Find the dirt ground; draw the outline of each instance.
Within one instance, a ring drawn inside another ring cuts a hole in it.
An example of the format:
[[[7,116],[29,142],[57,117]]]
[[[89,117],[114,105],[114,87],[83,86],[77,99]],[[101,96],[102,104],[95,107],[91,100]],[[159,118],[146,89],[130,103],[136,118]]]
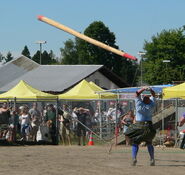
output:
[[[110,154],[108,154],[110,146],[109,145],[103,146],[50,146],[45,146],[0,146],[0,155],[1,159],[0,168],[0,175],[68,175],[108,175],[112,174],[117,175],[139,175],[143,174],[154,175],[156,174],[161,175],[180,175],[185,173],[185,150],[183,150],[172,148],[155,148],[156,156],[156,167],[149,167],[149,158],[146,147],[141,147],[139,151],[138,158],[138,163],[136,167],[132,167],[130,164],[131,160],[131,148],[122,146],[113,146]]]

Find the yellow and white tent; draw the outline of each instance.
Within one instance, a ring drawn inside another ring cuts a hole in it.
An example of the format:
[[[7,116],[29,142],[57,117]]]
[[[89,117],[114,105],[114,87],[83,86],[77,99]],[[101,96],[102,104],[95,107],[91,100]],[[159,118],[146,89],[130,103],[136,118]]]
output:
[[[103,91],[103,89],[102,89],[98,86],[94,84],[93,86],[91,82],[91,84],[86,81],[87,80],[82,80],[81,82],[65,93],[63,94],[58,95],[59,99],[63,99],[80,100],[90,100],[107,99],[112,99],[117,97],[115,95],[110,93],[107,95],[103,94],[105,95],[100,95],[95,92],[98,91]]]
[[[185,99],[185,83],[183,83],[172,87],[168,87],[163,89],[163,99],[178,98]]]
[[[37,100],[41,99],[39,100],[57,99],[57,96],[51,94],[45,93],[32,87],[24,81],[22,79],[18,84],[8,91],[2,94],[0,94],[0,98],[1,100],[4,99],[12,99],[16,98],[16,100],[27,101]]]
[[[95,91],[100,94],[100,98],[105,99],[109,98],[110,99],[117,98],[117,95],[113,93],[109,92],[108,92],[103,93],[105,90],[100,87],[93,82],[91,80],[89,83],[94,90]]]

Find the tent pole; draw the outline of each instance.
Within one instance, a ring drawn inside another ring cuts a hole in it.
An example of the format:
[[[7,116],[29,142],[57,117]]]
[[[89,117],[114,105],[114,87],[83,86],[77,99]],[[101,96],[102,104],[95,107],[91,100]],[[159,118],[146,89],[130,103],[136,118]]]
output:
[[[117,92],[116,106],[116,115],[115,128],[115,135],[116,139],[115,140],[115,145],[117,145],[118,139],[117,141],[118,137],[118,103],[119,105],[118,101],[119,99],[118,98],[118,94]]]
[[[58,119],[58,115],[59,101],[57,96],[56,101],[56,132],[55,130],[56,134],[55,132],[56,136],[56,145],[60,144],[59,143],[59,126]]]
[[[16,97],[14,97],[14,110],[16,110]]]
[[[101,102],[100,98],[101,100],[101,96],[98,92],[99,99],[99,103],[98,107],[100,119],[100,139],[102,139],[102,120],[101,107]]]
[[[178,121],[178,98],[176,98],[176,106],[175,119],[175,148],[177,145],[177,136],[178,132],[177,134],[178,129],[177,125]]]
[[[162,100],[162,105],[161,103],[162,107],[162,134],[164,134],[164,100]],[[162,144],[164,144],[164,139],[162,137]],[[161,140],[161,139],[160,138],[160,140]]]

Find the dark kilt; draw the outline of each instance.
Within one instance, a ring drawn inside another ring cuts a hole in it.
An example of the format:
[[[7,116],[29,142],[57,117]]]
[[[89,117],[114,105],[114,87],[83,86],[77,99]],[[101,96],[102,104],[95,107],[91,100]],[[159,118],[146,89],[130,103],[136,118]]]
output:
[[[151,144],[154,137],[155,137],[156,131],[153,127],[152,122],[136,122],[135,124],[131,124],[128,128],[125,133],[125,135],[129,137],[132,144],[140,144],[142,142],[147,142],[145,143]]]

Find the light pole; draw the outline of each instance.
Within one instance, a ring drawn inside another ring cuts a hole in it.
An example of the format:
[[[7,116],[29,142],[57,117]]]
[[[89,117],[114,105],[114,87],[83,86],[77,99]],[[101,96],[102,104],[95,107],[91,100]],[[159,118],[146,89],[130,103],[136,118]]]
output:
[[[37,42],[35,43],[40,45],[40,66],[42,63],[42,44],[46,44],[48,42],[44,41],[35,41]]]
[[[143,57],[144,57],[146,53],[141,51],[139,51],[138,54],[141,58],[140,62],[140,66],[141,78],[140,86],[144,85],[143,84],[143,73],[142,68],[143,70],[142,65]]]
[[[170,63],[172,61],[168,60],[163,60],[163,64],[164,62],[166,65],[166,69],[165,73],[166,71],[165,76],[165,80],[167,84],[168,82],[168,78],[167,80],[168,75],[167,68],[167,64]]]

